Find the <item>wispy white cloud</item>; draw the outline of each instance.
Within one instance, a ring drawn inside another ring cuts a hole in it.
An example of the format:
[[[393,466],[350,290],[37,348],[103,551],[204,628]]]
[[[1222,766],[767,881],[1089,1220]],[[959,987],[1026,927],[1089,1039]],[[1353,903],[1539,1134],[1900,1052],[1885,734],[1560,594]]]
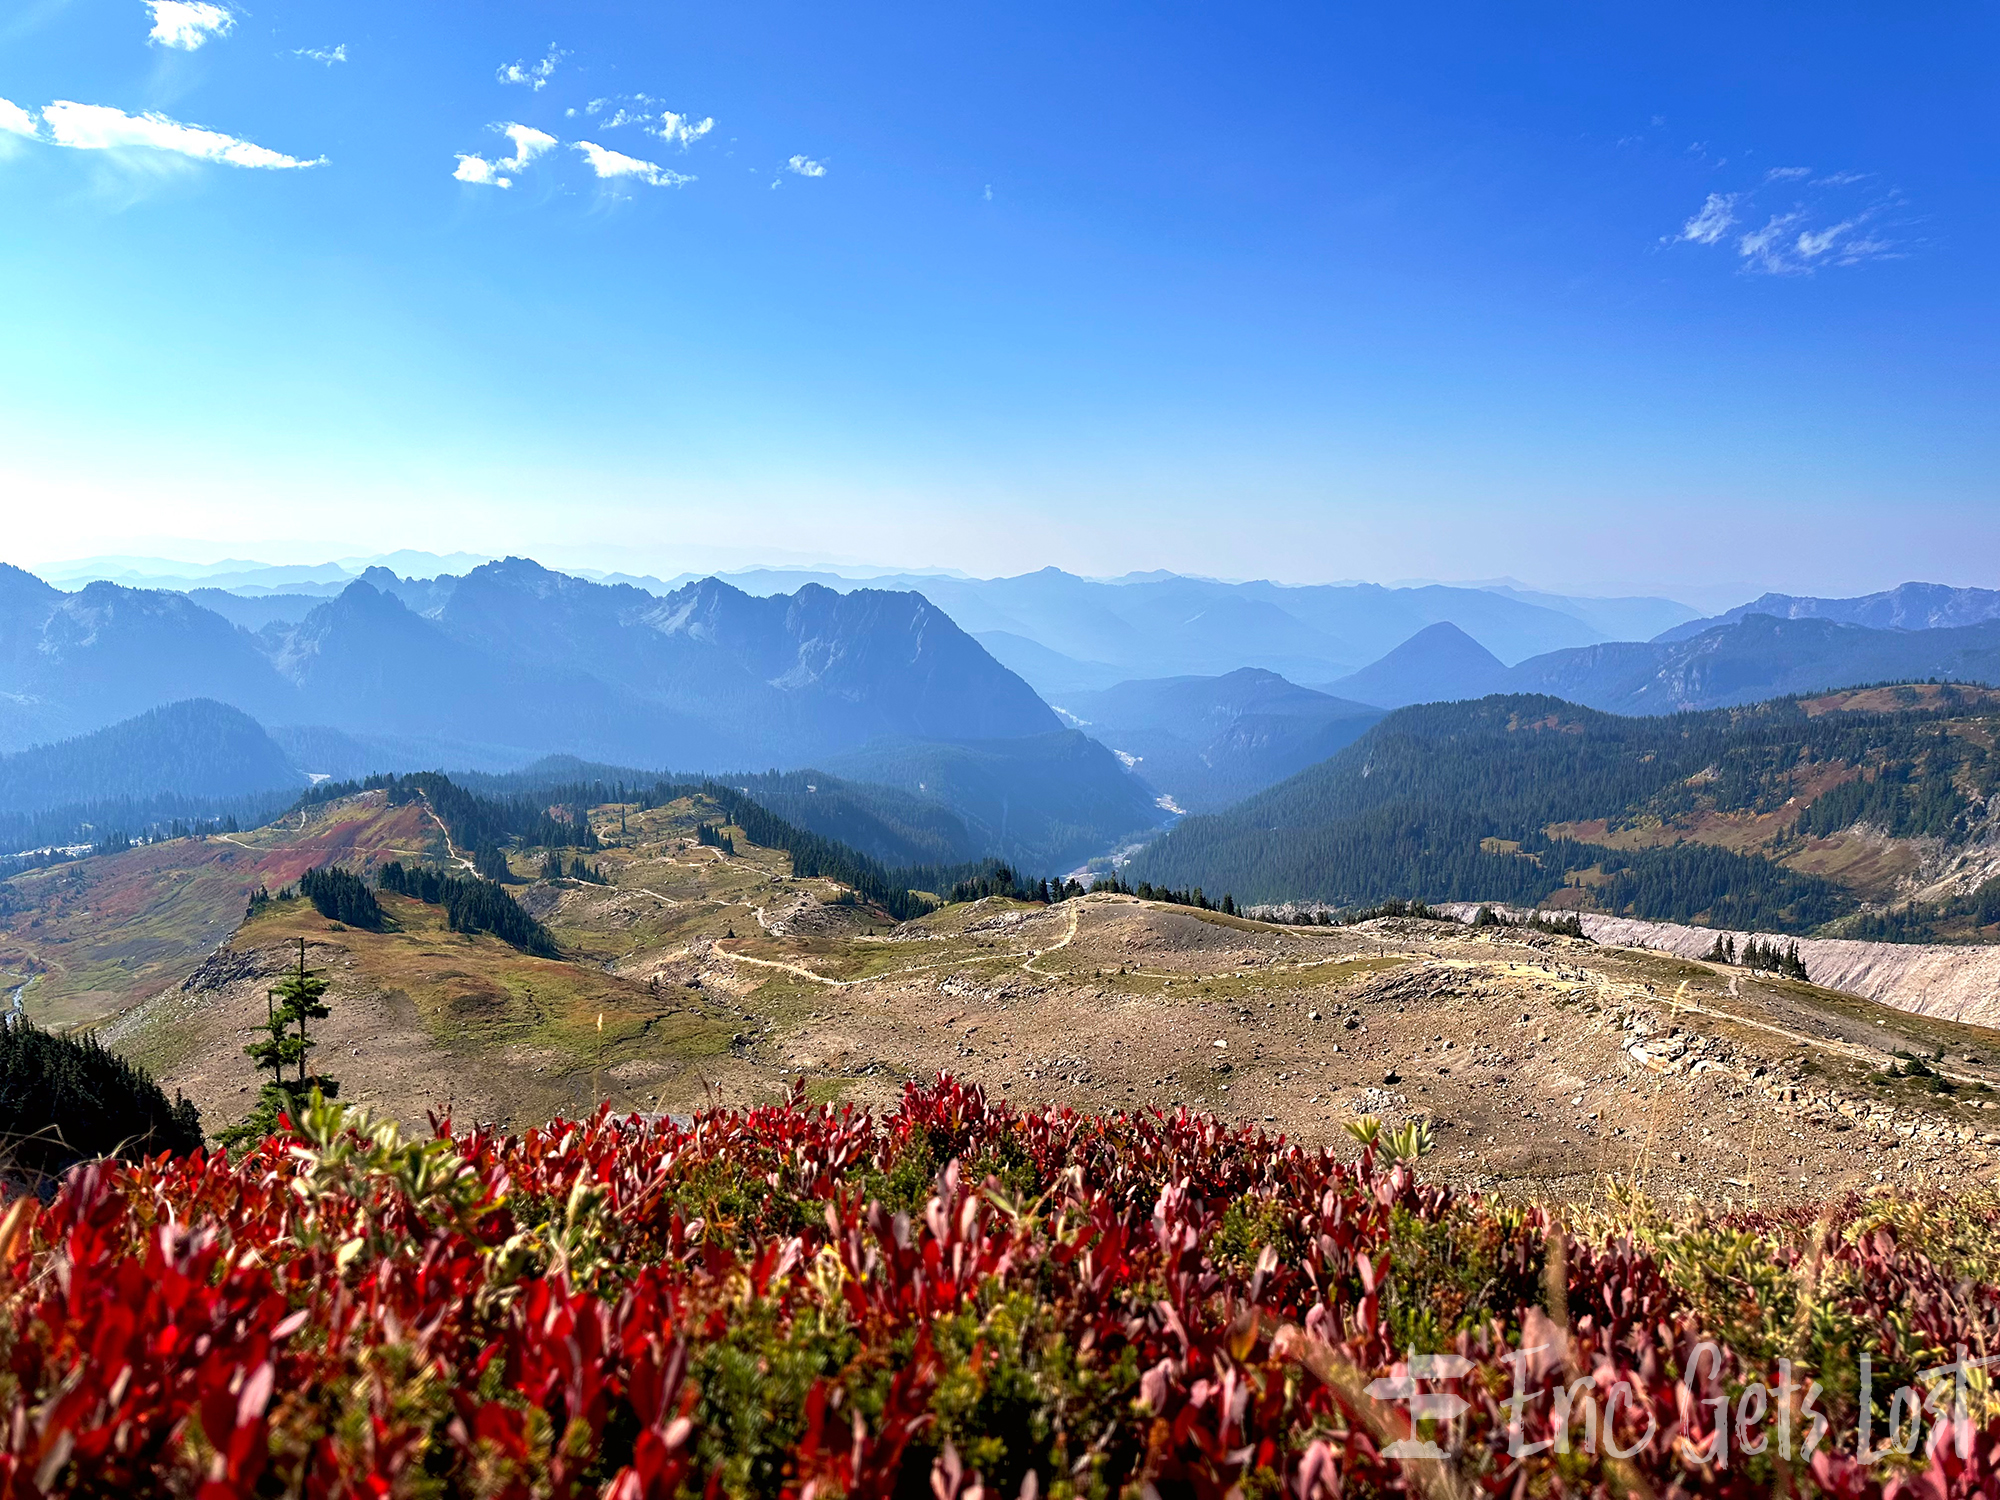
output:
[[[535,91],[540,91],[545,87],[564,54],[552,43],[550,48],[543,58],[533,63],[517,62],[501,66],[496,72],[496,78],[500,83],[525,85]]]
[[[5,99],[0,97],[0,132],[33,138],[39,133],[35,118],[29,111]]]
[[[226,35],[234,26],[235,16],[225,7],[202,0],[145,0],[153,22],[148,40],[156,44],[187,51],[197,50],[211,38]]]
[[[1720,240],[1734,224],[1736,195],[1730,194],[1710,193],[1701,209],[1686,221],[1675,241],[1705,244],[1713,244]]]
[[[656,108],[662,101],[643,93],[633,95],[601,98],[589,101],[583,109],[586,114],[598,120],[601,128],[608,129],[635,126],[683,149],[712,132],[716,124],[712,116],[696,121],[689,115],[663,108]]]
[[[299,169],[324,164],[324,157],[307,161],[226,134],[179,122],[156,112],[134,116],[112,107],[56,100],[41,111],[52,143],[73,149],[118,151],[133,150],[154,151],[253,169]]]
[[[800,176],[816,178],[826,176],[826,169],[824,165],[803,155],[793,155],[789,160],[787,166],[789,171]]]
[[[314,61],[330,67],[337,63],[344,63],[348,60],[346,46],[342,43],[329,48],[305,48],[293,49],[292,55]]]
[[[676,172],[647,161],[605,148],[593,142],[580,141],[573,143],[576,150],[584,154],[597,177],[601,179],[634,178],[654,186],[679,186],[694,180],[692,176]]]
[[[1734,193],[1709,193],[1700,209],[1662,243],[1731,246],[1743,271],[1763,275],[1809,274],[1825,267],[1848,266],[1901,254],[1893,239],[1871,227],[1891,213],[1899,201],[1893,193],[1841,191],[1867,180],[1868,174],[1843,172],[1815,178],[1810,167],[1769,168],[1756,188]],[[1778,203],[1762,202],[1781,195],[1793,201]]]
[[[1737,242],[1738,253],[1755,269],[1769,271],[1785,269],[1786,245],[1802,215],[1795,212],[1771,217],[1763,227],[1744,233]]]
[[[1868,213],[1821,228],[1803,228],[1808,216],[1803,210],[1774,216],[1764,227],[1743,236],[1737,246],[1747,268],[1765,274],[1801,274],[1827,266],[1849,266],[1894,255],[1896,248],[1891,240],[1862,231]]]

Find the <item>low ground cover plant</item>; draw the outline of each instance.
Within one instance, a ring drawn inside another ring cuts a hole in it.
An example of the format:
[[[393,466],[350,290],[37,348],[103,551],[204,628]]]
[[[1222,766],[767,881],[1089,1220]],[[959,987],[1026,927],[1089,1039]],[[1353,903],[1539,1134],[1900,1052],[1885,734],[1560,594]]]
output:
[[[598,1116],[512,1137],[446,1125],[416,1141],[322,1100],[236,1162],[219,1153],[80,1166],[49,1201],[23,1196],[0,1212],[0,1494],[612,1496],[1102,1496],[1599,1495],[2000,1496],[2000,1415],[1981,1359],[2000,1346],[2000,1209],[1990,1197],[1849,1200],[1813,1213],[1666,1214],[1635,1196],[1592,1216],[1451,1194],[1370,1143],[1355,1162],[1195,1115],[1023,1113],[945,1077],[881,1115],[805,1102],[674,1122]]]

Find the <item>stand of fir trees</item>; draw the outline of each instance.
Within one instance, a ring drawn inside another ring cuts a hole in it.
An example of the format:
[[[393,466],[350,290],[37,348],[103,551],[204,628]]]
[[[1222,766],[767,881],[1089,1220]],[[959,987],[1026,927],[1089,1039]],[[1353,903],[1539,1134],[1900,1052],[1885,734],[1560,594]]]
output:
[[[196,1106],[177,1095],[171,1104],[149,1073],[104,1048],[93,1036],[58,1036],[19,1019],[0,1027],[0,1177],[34,1187],[80,1162],[113,1155],[131,1160],[166,1152],[185,1154],[202,1146],[203,1134]]]
[[[1718,934],[1705,959],[1710,962],[1743,966],[1755,972],[1775,973],[1804,982],[1809,982],[1809,974],[1795,941],[1782,948],[1774,941],[1765,943],[1754,936],[1746,940],[1740,955],[1734,937]]]
[[[349,926],[378,932],[384,926],[384,914],[372,890],[357,876],[335,865],[306,871],[298,881],[299,894],[309,900],[322,916]]]
[[[575,854],[565,863],[560,851],[551,849],[545,852],[540,869],[540,879],[548,881],[568,879],[601,886],[611,884],[601,866],[588,863]]]
[[[380,888],[445,908],[448,926],[452,931],[489,933],[523,951],[539,957],[560,958],[561,950],[548,930],[493,881],[451,875],[420,867],[407,867],[398,861],[384,866],[377,877]]]
[[[306,968],[305,940],[300,937],[297,966],[267,992],[267,1019],[259,1039],[243,1047],[261,1071],[268,1068],[273,1078],[261,1087],[257,1104],[245,1120],[218,1133],[218,1141],[234,1150],[252,1146],[278,1128],[280,1115],[295,1116],[316,1092],[329,1099],[338,1096],[338,1080],[308,1070],[310,1053],[318,1046],[310,1037],[308,1022],[329,1018],[331,1010],[324,1000],[328,985],[322,973]]]

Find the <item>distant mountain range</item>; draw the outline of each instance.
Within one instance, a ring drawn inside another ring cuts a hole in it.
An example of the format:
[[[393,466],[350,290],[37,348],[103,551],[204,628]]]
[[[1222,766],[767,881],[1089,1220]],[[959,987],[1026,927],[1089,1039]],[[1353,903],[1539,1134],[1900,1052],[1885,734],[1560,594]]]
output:
[[[18,570],[0,571],[0,752],[0,792],[38,814],[116,798],[126,820],[154,806],[133,797],[223,798],[304,785],[310,773],[347,777],[412,768],[505,770],[554,752],[675,774],[821,766],[878,786],[863,844],[961,859],[991,853],[1039,870],[1071,865],[1165,819],[1155,791],[1101,744],[1071,729],[1025,684],[919,594],[868,589],[839,593],[809,584],[789,596],[753,596],[709,578],[659,597],[632,586],[590,583],[511,558],[438,585],[372,570],[293,620],[269,614],[267,599],[218,598],[239,624],[186,595],[96,583],[67,595]],[[955,832],[940,832],[883,789],[946,813]],[[830,798],[812,800],[805,825],[837,817]]]
[[[1619,715],[1664,715],[1876,681],[2000,681],[2000,591],[1913,584],[1852,601],[1771,595],[1705,622],[1671,600],[1569,598],[1512,587],[1228,584],[1161,573],[1097,582],[1052,569],[1003,580],[895,573],[868,581],[774,570],[721,579],[589,581],[513,558],[419,579],[364,561],[293,570],[221,564],[180,592],[96,581],[68,593],[17,569],[0,567],[0,754],[84,737],[185,700],[211,700],[261,725],[253,775],[221,725],[124,728],[127,760],[148,735],[211,736],[222,783],[261,791],[280,763],[289,778],[423,767],[503,771],[551,754],[686,772],[816,768],[827,780],[892,788],[915,803],[868,807],[859,845],[970,850],[1052,865],[1095,852],[1178,811],[1215,811],[1334,755],[1389,709],[1503,693],[1545,694]],[[917,804],[947,808],[963,836],[912,814]],[[41,785],[23,760],[16,784]]]
[[[1552,649],[1612,639],[1647,639],[1697,613],[1669,599],[1571,598],[1510,587],[1333,585],[1294,587],[1262,582],[1232,584],[1165,573],[1135,575],[1116,581],[1090,580],[1050,568],[1012,578],[976,579],[929,573],[886,573],[863,582],[826,571],[750,570],[721,580],[755,596],[794,593],[808,584],[845,594],[859,589],[916,592],[944,610],[994,656],[1047,697],[1110,686],[1122,680],[1178,675],[1219,675],[1246,665],[1277,671],[1295,681],[1323,681],[1349,673],[1429,624],[1450,620],[1508,663]],[[196,601],[255,631],[275,620],[296,623],[344,584],[321,579],[330,566],[184,581]],[[357,576],[421,614],[438,614],[459,584],[450,574],[412,581],[376,564]],[[599,581],[665,596],[700,580],[616,576]]]
[[[1876,682],[1938,680],[2000,684],[2000,619],[1953,628],[1873,628],[1810,617],[1784,618],[1751,613],[1689,637],[1647,642],[1611,642],[1547,653],[1509,667],[1449,623],[1429,627],[1362,671],[1329,684],[1328,691],[1384,707],[1477,698],[1492,693],[1540,693],[1619,714],[1662,714],[1746,704],[1788,694]]]
[[[982,580],[908,575],[871,580],[871,585],[919,590],[1046,696],[1111,686],[1116,680],[1194,675],[1222,675],[1248,665],[1300,682],[1330,682],[1377,658],[1427,625],[1449,620],[1505,661],[1620,636],[1645,638],[1693,616],[1694,611],[1668,600],[1578,600],[1439,585],[1393,589],[1367,583],[1291,587],[1267,582],[1227,583],[1168,574],[1101,583],[1050,568],[1018,577]],[[753,589],[765,581],[747,574],[741,581]]]

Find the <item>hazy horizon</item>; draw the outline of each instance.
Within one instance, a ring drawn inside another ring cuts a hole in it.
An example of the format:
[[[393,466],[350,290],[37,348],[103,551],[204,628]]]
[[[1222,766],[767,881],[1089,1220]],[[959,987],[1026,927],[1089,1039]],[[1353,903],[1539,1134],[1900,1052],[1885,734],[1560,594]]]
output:
[[[342,573],[353,578],[370,566],[385,566],[407,578],[454,576],[507,556],[521,556],[557,571],[592,578],[649,578],[661,581],[708,576],[727,578],[753,574],[836,575],[856,582],[875,577],[938,577],[980,582],[1019,575],[936,565],[897,566],[835,558],[774,558],[756,554],[706,567],[690,561],[680,567],[640,568],[629,557],[561,564],[531,553],[428,553],[416,548],[384,553],[353,553],[342,556],[300,554],[297,560],[217,555],[166,555],[119,552],[27,562],[0,558],[67,589],[98,579],[147,586],[155,580],[201,584],[215,578],[225,588],[242,575],[271,571],[302,575]],[[1272,578],[1133,568],[1120,573],[1073,574],[1091,582],[1122,582],[1156,574],[1230,585],[1269,581],[1288,587],[1370,585],[1390,589],[1440,586],[1474,589],[1509,589],[1583,599],[1655,597],[1717,611],[1775,590],[1732,581],[1589,586],[1573,581],[1562,586],[1505,576],[1474,578]]]

